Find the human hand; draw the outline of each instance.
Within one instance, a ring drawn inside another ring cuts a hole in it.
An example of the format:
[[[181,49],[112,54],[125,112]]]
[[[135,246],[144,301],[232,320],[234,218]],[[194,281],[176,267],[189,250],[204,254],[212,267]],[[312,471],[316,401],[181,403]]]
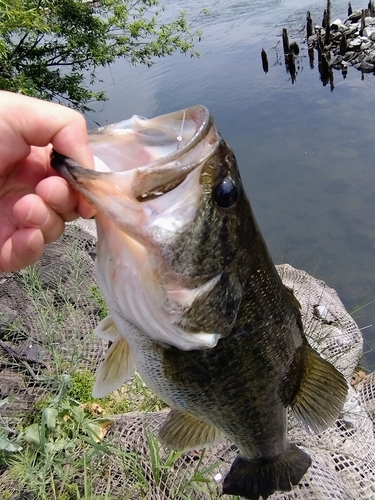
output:
[[[90,217],[96,212],[80,195],[73,191],[66,181],[57,175],[50,166],[50,154],[52,146],[60,153],[73,159],[85,167],[93,168],[93,157],[89,147],[85,120],[78,112],[60,105],[8,92],[0,91],[0,273],[17,270],[36,261],[44,251],[44,245],[58,238],[64,230],[64,222],[73,220],[79,216]]]

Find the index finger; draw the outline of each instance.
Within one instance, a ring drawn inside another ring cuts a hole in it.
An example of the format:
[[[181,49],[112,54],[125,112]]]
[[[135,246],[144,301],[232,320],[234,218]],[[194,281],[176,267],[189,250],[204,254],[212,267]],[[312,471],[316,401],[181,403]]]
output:
[[[28,156],[31,146],[46,146],[51,143],[58,152],[73,159],[86,168],[94,168],[93,157],[89,147],[86,123],[84,117],[79,113],[65,106],[5,91],[0,91],[0,131],[2,138],[0,146],[0,157],[5,168]]]

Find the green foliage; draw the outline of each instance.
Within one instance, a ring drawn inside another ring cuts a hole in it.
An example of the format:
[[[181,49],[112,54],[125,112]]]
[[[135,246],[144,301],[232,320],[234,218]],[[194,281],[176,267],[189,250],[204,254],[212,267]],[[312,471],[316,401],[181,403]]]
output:
[[[101,399],[92,398],[92,389],[95,379],[95,374],[87,370],[80,370],[71,374],[71,385],[69,391],[69,396],[73,399],[82,404],[88,404],[95,403],[101,406],[105,414],[118,414],[136,411],[159,411],[166,406],[144,383],[137,372],[132,381],[124,385],[121,389],[110,394]]]
[[[54,499],[93,498],[90,493],[91,483],[88,477],[88,463],[95,459],[100,459],[111,454],[110,448],[101,442],[104,428],[111,422],[107,419],[100,419],[92,417],[83,407],[77,404],[65,395],[62,399],[56,398],[48,405],[36,414],[35,421],[22,429],[17,438],[17,443],[21,443],[20,453],[14,454],[9,458],[9,475],[18,480],[21,488],[26,487],[28,492],[33,494],[40,500]]]
[[[160,16],[165,7],[159,6],[159,0],[101,0],[97,3],[80,0],[0,0],[0,88],[46,99],[62,101],[73,107],[85,110],[90,109],[87,105],[92,99],[105,100],[105,93],[92,91],[87,83],[91,84],[97,80],[97,68],[111,64],[119,57],[133,64],[141,63],[150,66],[155,57],[163,57],[177,51],[194,56],[198,55],[193,43],[201,37],[199,30],[192,30],[183,11],[170,23],[160,23]]]
[[[153,433],[146,429],[145,432],[150,463],[150,468],[145,468],[143,462],[144,458],[139,453],[119,450],[119,457],[122,460],[124,468],[134,481],[134,488],[137,493],[136,497],[149,498],[150,472],[151,472],[152,481],[161,489],[168,492],[168,498],[176,500],[191,500],[196,497],[197,492],[203,493],[205,498],[219,498],[219,493],[217,485],[211,479],[212,472],[218,468],[221,464],[220,460],[208,466],[204,466],[204,461],[205,449],[200,453],[192,472],[187,472],[177,479],[178,473],[171,478],[171,470],[179,470],[179,460],[184,456],[183,452],[171,450],[167,454]],[[130,495],[129,499],[134,497]]]
[[[108,307],[104,299],[98,286],[95,285],[91,287],[91,294],[89,295],[89,299],[92,300],[96,307],[96,314],[99,320],[103,319],[109,315],[109,312]]]
[[[4,425],[3,426],[0,421],[0,470],[2,464],[6,462],[6,458],[7,458],[9,454],[21,451],[23,447],[21,446],[13,440],[9,439],[9,434],[11,434],[11,430]],[[4,398],[6,399],[0,400],[0,409],[5,406],[8,402],[8,398]]]

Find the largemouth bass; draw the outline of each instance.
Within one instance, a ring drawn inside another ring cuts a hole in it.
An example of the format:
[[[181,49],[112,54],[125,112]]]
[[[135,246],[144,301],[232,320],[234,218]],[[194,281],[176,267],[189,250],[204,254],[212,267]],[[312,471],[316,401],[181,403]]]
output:
[[[93,394],[100,397],[117,388],[137,369],[148,386],[172,408],[158,435],[163,445],[178,450],[199,449],[219,441],[225,435],[237,445],[239,454],[223,482],[223,492],[252,499],[266,498],[277,490],[288,491],[299,482],[311,464],[309,455],[287,439],[287,406],[291,407],[297,419],[309,432],[320,433],[335,422],[348,392],[345,379],[335,368],[310,347],[303,330],[299,305],[291,290],[284,286],[273,264],[243,188],[234,153],[218,132],[207,108],[197,106],[146,121],[138,117],[91,132],[91,146],[96,158],[96,171],[87,170],[54,151],[52,166],[97,209],[96,219],[98,234],[96,267],[98,282],[112,315],[97,325],[96,334],[113,342],[97,373]]]

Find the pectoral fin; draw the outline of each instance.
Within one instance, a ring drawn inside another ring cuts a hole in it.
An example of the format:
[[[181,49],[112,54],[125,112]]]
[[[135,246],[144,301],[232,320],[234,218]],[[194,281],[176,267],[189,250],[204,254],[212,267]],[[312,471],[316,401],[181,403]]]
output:
[[[159,431],[159,439],[162,444],[169,448],[181,451],[186,451],[194,449],[201,449],[207,446],[215,444],[223,439],[223,434],[216,428],[200,420],[191,414],[177,410],[171,410],[166,420]]]
[[[306,345],[300,348],[303,352],[299,359],[303,359],[304,368],[299,388],[293,398],[289,403],[298,421],[301,422],[310,433],[320,433],[329,427],[333,425],[343,407],[345,401],[347,396],[348,386],[344,377],[334,366],[324,359],[313,349],[310,346]]]
[[[107,316],[107,317],[100,321],[96,328],[94,330],[94,334],[99,338],[113,342],[115,342],[119,334],[117,327],[113,320],[111,316]]]
[[[122,336],[118,336],[107,352],[105,359],[99,366],[96,375],[96,380],[93,389],[93,397],[100,398],[117,389],[126,381],[130,379],[133,375],[135,370],[135,362],[129,345]]]

